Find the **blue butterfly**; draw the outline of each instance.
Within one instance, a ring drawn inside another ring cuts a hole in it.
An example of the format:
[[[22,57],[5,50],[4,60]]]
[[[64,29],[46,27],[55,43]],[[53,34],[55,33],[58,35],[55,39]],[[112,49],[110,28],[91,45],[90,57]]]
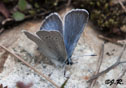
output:
[[[65,15],[65,16],[63,20],[64,21],[63,23],[58,13],[53,13],[46,17],[41,26],[39,31],[36,32],[36,35],[33,35],[32,33],[25,31],[24,32],[27,37],[31,40],[35,42],[38,46],[41,52],[56,65],[63,65],[66,60],[69,64],[73,61],[71,61],[71,57],[79,39],[81,35],[88,20],[88,18],[89,14],[87,10],[83,9],[74,9],[70,11]]]

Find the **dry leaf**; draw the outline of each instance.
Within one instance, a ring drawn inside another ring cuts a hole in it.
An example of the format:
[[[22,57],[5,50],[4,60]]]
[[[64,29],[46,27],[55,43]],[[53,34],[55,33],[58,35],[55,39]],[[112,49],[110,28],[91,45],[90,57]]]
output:
[[[33,83],[31,83],[27,84],[27,85],[20,81],[18,83],[17,81],[16,87],[19,88],[31,88],[33,85]]]
[[[10,16],[9,12],[5,6],[1,1],[0,4],[0,13],[2,13],[5,18],[9,18]]]

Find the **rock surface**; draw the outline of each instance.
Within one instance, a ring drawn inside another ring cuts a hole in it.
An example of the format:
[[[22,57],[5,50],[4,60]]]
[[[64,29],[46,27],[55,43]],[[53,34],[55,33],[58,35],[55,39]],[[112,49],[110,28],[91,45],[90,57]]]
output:
[[[43,73],[56,83],[59,87],[60,86],[64,83],[67,78],[65,77],[64,76],[64,70],[63,68],[55,67],[47,58],[43,56],[38,52],[36,44],[27,38],[21,31],[24,29],[30,32],[34,33],[39,30],[40,24],[41,26],[41,21],[30,21],[22,24],[18,26],[6,31],[2,34],[0,36],[0,44],[5,46],[9,48],[12,52],[18,55],[38,70]],[[65,88],[86,88],[90,85],[87,81],[94,73],[96,70],[97,63],[99,55],[99,52],[101,45],[104,41],[101,40],[96,36],[100,34],[95,30],[95,28],[89,22],[86,26],[85,30],[81,37],[79,41],[72,57],[72,59],[74,63],[72,66],[68,66],[69,69],[67,69],[66,76],[70,76],[70,78],[67,83],[66,82]],[[33,84],[32,88],[55,88],[55,87],[42,77],[40,76],[32,70],[14,57],[7,53],[2,49],[0,47],[0,61],[1,65],[0,72],[0,84],[3,84],[4,86],[8,86],[8,88],[16,88],[16,82],[21,81],[27,84],[31,82],[33,83]],[[113,64],[115,62],[119,55],[121,51],[122,47],[116,45],[114,44],[108,43],[106,44],[105,45],[104,58],[100,70],[101,71],[107,68]],[[112,86],[105,84],[105,80],[109,79],[112,80],[112,79],[117,80],[118,78],[121,74],[124,69],[125,65],[125,64],[118,66],[107,73],[103,75],[98,78],[94,87],[95,88],[111,88]],[[126,88],[126,75],[124,75],[122,79],[124,84],[118,84],[117,87],[120,88]],[[59,12],[62,17],[66,12],[68,9],[67,10]],[[126,58],[125,56],[126,52],[125,50],[124,55],[123,55],[121,60],[125,60]],[[89,56],[93,54],[95,54],[98,56]]]

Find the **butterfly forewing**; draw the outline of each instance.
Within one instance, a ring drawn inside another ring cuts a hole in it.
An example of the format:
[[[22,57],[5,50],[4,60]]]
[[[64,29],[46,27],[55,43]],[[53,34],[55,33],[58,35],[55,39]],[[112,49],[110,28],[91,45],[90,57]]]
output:
[[[39,50],[44,54],[42,55],[48,56],[45,54],[49,54],[50,52],[45,42],[40,39],[37,35],[33,35],[32,33],[25,31],[24,32],[24,33],[29,39],[33,41],[39,46]],[[51,55],[51,54],[50,53],[50,55]]]
[[[40,30],[48,30],[49,32],[49,30],[53,31],[54,30],[59,31],[62,35],[63,31],[63,27],[62,22],[59,15],[57,13],[53,13],[51,14],[47,17],[46,18],[43,22],[42,27],[41,25]]]
[[[85,10],[80,9],[76,9],[74,10],[73,10],[67,13],[64,19],[64,40],[66,49],[68,56],[68,58],[70,58],[77,43],[80,37],[80,36],[84,29],[85,24],[87,23],[88,17],[88,12]]]
[[[45,56],[52,60],[58,61],[63,64],[64,62],[67,58],[67,56],[64,43],[63,39],[61,35],[58,31],[46,31],[42,30],[44,31],[38,31],[36,34],[39,36],[43,43],[42,42],[41,46],[38,47],[44,46],[43,45],[44,42],[46,45],[47,46],[43,49],[48,50],[48,52]],[[44,52],[44,51],[45,50],[41,51]]]
[[[25,31],[23,31],[26,36],[31,40],[33,41],[38,45],[40,45],[41,40],[40,39],[38,36],[24,30]]]

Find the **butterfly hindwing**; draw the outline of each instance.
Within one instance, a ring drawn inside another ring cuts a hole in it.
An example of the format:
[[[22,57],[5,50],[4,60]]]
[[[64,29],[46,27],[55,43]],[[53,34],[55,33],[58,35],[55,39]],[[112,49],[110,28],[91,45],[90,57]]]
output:
[[[88,19],[88,15],[89,15],[87,11],[83,9],[84,10],[80,9],[76,9],[72,10],[66,14],[65,18],[64,19],[64,33],[63,31],[64,35],[64,39],[66,50],[68,55],[68,59],[71,57],[75,47],[80,37],[80,36],[84,29],[86,22],[87,24]]]
[[[63,64],[67,58],[66,50],[65,47],[63,39],[61,35],[58,31],[46,31],[42,30],[44,31],[39,31],[36,33],[40,38],[41,39],[43,43],[41,44],[42,45],[38,47],[40,47],[43,46],[43,44],[44,42],[46,44],[45,47],[46,46],[42,52],[45,50],[49,50],[48,51],[45,55],[47,57],[51,60],[56,64],[57,60],[58,62],[59,60],[60,64]]]
[[[53,13],[51,14],[45,18],[45,21],[44,19],[42,26],[41,24],[40,30],[48,30],[49,32],[49,30],[53,31],[54,30],[59,31],[62,35],[63,31],[63,27],[62,22],[60,17],[57,13]]]

